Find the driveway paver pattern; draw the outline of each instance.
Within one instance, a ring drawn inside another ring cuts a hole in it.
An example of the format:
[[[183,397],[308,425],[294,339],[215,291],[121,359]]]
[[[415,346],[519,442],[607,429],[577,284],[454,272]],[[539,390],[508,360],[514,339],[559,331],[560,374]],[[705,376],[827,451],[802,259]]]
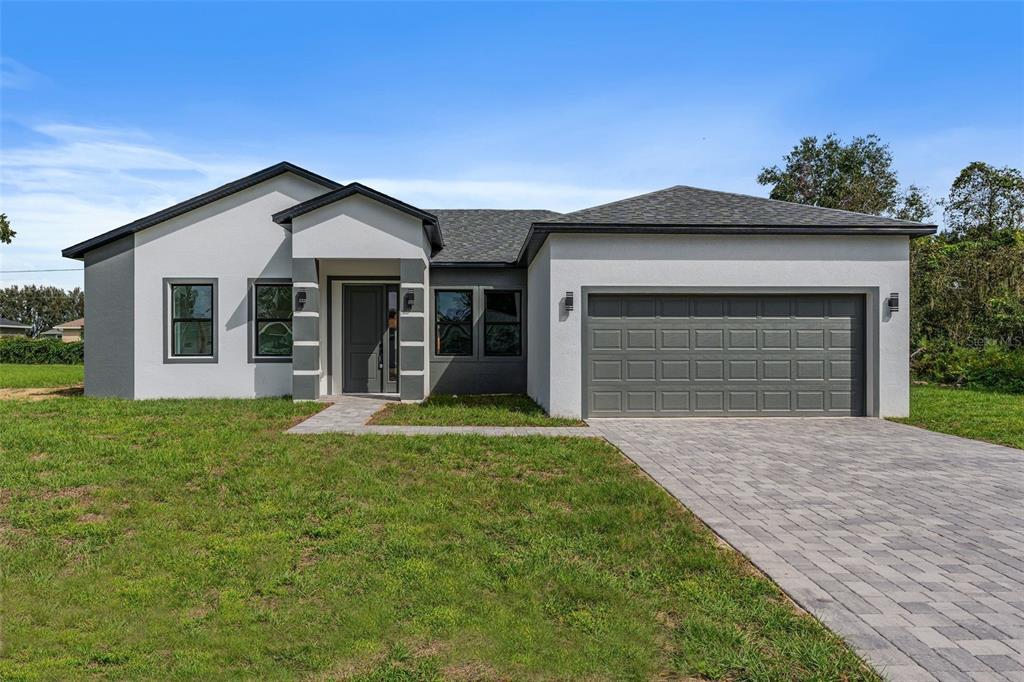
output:
[[[876,419],[714,419],[588,420],[593,430],[607,438],[722,537],[747,556],[807,610],[840,635],[892,680],[1024,680],[1024,451],[955,437]]]

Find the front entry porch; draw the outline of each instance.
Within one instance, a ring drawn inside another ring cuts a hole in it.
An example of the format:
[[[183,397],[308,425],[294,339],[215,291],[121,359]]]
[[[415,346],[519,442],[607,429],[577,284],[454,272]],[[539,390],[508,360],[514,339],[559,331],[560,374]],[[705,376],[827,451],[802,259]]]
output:
[[[427,271],[425,262],[418,259],[293,259],[293,287],[295,300],[293,362],[293,399],[312,400],[349,394],[373,394],[408,400],[422,400],[426,394],[424,309]]]

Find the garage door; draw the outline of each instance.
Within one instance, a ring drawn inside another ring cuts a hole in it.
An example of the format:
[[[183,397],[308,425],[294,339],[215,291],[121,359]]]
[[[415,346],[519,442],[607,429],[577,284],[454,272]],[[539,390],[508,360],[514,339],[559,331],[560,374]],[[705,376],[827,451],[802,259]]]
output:
[[[848,295],[653,295],[589,294],[584,333],[584,414],[594,417],[651,416],[825,416],[862,415],[864,411],[864,296]]]

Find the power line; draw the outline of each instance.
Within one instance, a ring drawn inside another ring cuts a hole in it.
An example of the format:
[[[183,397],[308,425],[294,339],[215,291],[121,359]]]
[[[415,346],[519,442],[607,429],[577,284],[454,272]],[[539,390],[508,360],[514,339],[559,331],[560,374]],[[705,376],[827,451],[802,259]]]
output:
[[[64,269],[39,269],[17,270],[0,270],[0,274],[28,273],[39,272],[55,272],[78,271],[82,271],[84,268],[66,268]]]

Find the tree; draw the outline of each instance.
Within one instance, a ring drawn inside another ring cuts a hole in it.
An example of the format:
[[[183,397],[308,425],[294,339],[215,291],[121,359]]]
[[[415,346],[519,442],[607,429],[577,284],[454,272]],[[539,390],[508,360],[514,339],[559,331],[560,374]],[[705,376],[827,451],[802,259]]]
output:
[[[0,243],[10,244],[17,233],[12,229],[9,219],[5,213],[0,213]]]
[[[875,134],[853,138],[849,144],[845,144],[832,132],[819,142],[818,137],[804,137],[783,159],[784,167],[774,166],[763,168],[757,179],[760,185],[773,185],[769,197],[779,200],[878,215],[884,215],[922,221],[932,214],[926,195],[914,185],[902,192],[889,148]]]
[[[1020,230],[1024,225],[1024,178],[1020,170],[1007,167],[998,169],[984,162],[973,162],[963,169],[953,183],[948,198],[943,202],[946,225],[955,238],[989,238],[1002,231]]]
[[[84,294],[80,288],[66,291],[57,287],[29,285],[22,287],[15,285],[0,289],[0,316],[15,320],[30,325],[29,335],[35,336],[63,322],[84,317]]]
[[[930,341],[948,342],[957,346],[978,348],[993,342],[1010,349],[1024,348],[1024,183],[1020,170],[1009,168],[997,169],[985,163],[973,162],[960,172],[943,202],[948,231],[911,241],[911,336],[915,347]]]

